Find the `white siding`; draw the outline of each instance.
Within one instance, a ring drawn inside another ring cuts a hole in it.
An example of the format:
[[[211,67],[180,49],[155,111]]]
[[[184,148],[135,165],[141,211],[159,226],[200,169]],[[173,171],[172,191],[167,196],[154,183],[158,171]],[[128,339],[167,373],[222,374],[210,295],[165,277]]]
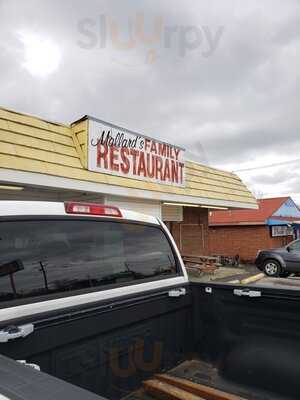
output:
[[[95,193],[86,193],[78,191],[64,190],[50,190],[39,188],[28,187],[24,187],[24,190],[20,191],[10,190],[4,190],[0,188],[0,200],[17,200],[48,201],[52,201],[56,202],[65,201],[76,201],[87,202],[104,203],[104,198],[102,195]]]
[[[148,201],[143,199],[131,198],[112,196],[105,196],[105,204],[113,205],[124,209],[142,213],[156,217],[161,218],[161,203],[158,201]]]

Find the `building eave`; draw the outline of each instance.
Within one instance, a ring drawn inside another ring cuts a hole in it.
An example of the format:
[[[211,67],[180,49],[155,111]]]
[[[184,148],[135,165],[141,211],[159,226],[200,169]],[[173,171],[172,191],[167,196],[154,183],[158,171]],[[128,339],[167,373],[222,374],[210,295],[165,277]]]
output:
[[[86,181],[81,181],[74,179],[43,174],[20,171],[6,169],[0,168],[0,183],[5,184],[11,183],[19,185],[28,185],[50,189],[59,188],[63,190],[73,190],[83,192],[105,194],[130,197],[135,198],[142,198],[152,200],[175,202],[184,202],[188,207],[188,204],[198,204],[198,205],[234,208],[255,208],[256,204],[251,204],[235,201],[204,198],[185,195],[179,195],[171,193],[129,188],[115,185],[110,185]]]

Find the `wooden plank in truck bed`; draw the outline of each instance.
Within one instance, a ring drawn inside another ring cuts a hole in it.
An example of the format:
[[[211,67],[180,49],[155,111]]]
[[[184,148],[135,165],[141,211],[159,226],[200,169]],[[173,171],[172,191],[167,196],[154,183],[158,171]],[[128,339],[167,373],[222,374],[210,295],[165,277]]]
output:
[[[143,385],[146,393],[151,395],[155,397],[155,399],[164,400],[204,400],[203,398],[196,395],[188,392],[175,386],[161,381],[157,379],[153,379],[144,382]]]
[[[168,385],[173,385],[183,390],[201,397],[207,400],[242,400],[242,398],[208,386],[197,383],[192,382],[186,379],[180,378],[165,374],[158,374],[154,377],[163,382],[170,384]]]

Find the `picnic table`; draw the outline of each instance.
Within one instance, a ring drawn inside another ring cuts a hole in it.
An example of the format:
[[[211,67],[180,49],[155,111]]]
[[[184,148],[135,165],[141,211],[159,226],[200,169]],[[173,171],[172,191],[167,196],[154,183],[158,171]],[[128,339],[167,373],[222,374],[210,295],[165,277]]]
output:
[[[202,275],[206,273],[211,274],[213,274],[218,267],[217,265],[218,261],[218,257],[213,256],[195,255],[182,254],[182,258],[186,268],[188,272],[194,273],[198,275]]]

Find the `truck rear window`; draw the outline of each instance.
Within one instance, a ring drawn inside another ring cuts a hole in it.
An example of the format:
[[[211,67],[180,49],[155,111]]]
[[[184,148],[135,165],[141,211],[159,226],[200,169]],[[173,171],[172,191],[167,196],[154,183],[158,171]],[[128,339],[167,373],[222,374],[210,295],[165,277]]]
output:
[[[88,220],[34,220],[32,221],[13,221],[0,223],[0,301],[5,301],[59,293],[63,293],[67,296],[83,291],[97,290],[106,285],[116,285],[150,279],[169,277],[176,274],[176,264],[172,249],[164,233],[159,227],[130,223]]]

